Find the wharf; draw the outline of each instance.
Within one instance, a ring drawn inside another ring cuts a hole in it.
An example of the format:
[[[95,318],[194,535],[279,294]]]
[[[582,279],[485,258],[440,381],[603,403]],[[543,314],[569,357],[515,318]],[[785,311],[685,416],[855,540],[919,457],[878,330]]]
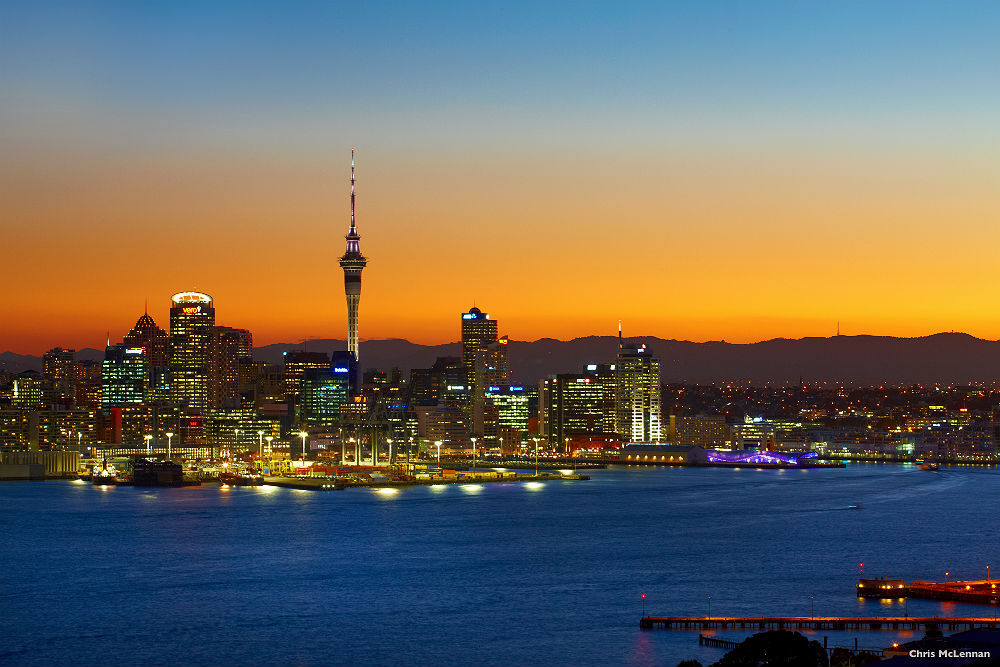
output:
[[[793,617],[729,617],[713,616],[709,617],[677,616],[658,617],[646,616],[640,619],[640,628],[645,629],[801,629],[841,631],[846,630],[968,630],[976,628],[1000,628],[1000,621],[994,618],[914,617]]]
[[[858,597],[880,599],[895,599],[908,598],[958,602],[996,606],[1000,600],[996,581],[986,580],[955,581],[951,582],[916,581],[907,585],[902,579],[877,579],[860,579],[856,590]]]
[[[343,490],[349,488],[398,488],[416,486],[428,486],[454,484],[507,483],[560,481],[576,481],[589,480],[590,476],[583,474],[559,474],[542,473],[538,475],[517,473],[495,478],[484,477],[472,478],[467,477],[419,479],[412,480],[370,479],[351,479],[340,477],[265,477],[263,483],[267,485],[293,489],[322,491],[329,490]]]

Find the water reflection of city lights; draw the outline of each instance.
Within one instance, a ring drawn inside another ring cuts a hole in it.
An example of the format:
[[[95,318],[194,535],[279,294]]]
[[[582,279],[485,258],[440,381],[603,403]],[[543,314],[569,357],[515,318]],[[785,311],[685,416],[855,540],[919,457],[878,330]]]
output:
[[[545,485],[541,482],[526,482],[524,485],[526,489],[533,491],[541,490]]]
[[[482,485],[472,484],[466,484],[461,486],[462,490],[468,493],[478,493],[482,491],[483,487]]]
[[[431,490],[435,492],[441,492],[445,490],[446,489],[446,485],[442,484],[436,484],[431,486]]]
[[[395,496],[400,491],[396,488],[384,487],[375,490],[377,494],[384,497],[388,497]]]
[[[558,472],[563,475],[568,475],[573,474],[573,470],[571,469],[560,469]]]

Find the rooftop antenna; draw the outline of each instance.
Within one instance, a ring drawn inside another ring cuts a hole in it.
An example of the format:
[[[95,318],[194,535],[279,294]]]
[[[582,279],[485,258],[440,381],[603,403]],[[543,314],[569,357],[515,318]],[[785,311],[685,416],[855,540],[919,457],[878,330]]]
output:
[[[350,234],[356,235],[355,213],[355,160],[354,158],[355,148],[351,148],[351,194],[350,196],[351,212]]]
[[[110,347],[110,331],[108,331],[107,334],[107,347]]]
[[[619,318],[618,325],[618,343],[619,351],[621,351],[623,346],[622,331],[622,322]]]
[[[840,328],[840,322],[838,319],[837,326],[837,334],[835,334],[839,337],[841,335]]]

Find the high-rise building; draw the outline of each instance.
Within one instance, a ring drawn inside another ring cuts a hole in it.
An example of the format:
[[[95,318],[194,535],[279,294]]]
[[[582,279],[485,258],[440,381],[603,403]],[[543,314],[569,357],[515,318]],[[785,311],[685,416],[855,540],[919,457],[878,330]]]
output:
[[[215,323],[215,311],[212,296],[197,292],[183,292],[172,295],[170,313],[170,399],[184,408],[192,410],[203,410],[211,405],[212,355],[212,336]]]
[[[483,312],[474,306],[469,312],[461,314],[462,363],[466,370],[467,378],[467,384],[472,384],[474,373],[476,355],[478,351],[498,342],[498,321],[490,319],[489,314]]]
[[[42,406],[45,402],[42,379],[39,373],[33,370],[29,370],[19,373],[13,380],[11,400],[14,407],[31,410]]]
[[[75,350],[56,347],[44,353],[42,377],[46,390],[46,402],[51,405],[56,404],[69,405],[74,402],[78,377],[78,366],[75,360]]]
[[[575,374],[559,374],[540,380],[538,409],[540,434],[545,437],[552,449],[568,449],[568,441],[576,437],[610,433],[614,431],[615,425],[611,408],[614,404],[608,392],[609,378],[592,372]]]
[[[299,399],[299,418],[302,423],[328,425],[332,425],[338,418],[341,406],[349,401],[349,370],[337,373],[334,367],[308,369],[302,381]]]
[[[505,385],[509,383],[509,371],[507,359],[507,352],[508,340],[506,336],[497,341],[477,350],[475,356],[471,386],[473,391],[472,412],[473,434],[477,436],[486,436],[491,434],[487,432],[486,423],[491,420],[488,407],[487,392],[489,387]],[[495,412],[493,421],[495,424]]]
[[[466,376],[460,357],[439,357],[431,368],[425,369],[411,369],[409,386],[410,396],[410,405],[417,406],[437,406],[445,395],[447,386],[464,385]]]
[[[142,403],[148,379],[148,368],[147,361],[143,348],[127,348],[123,345],[107,346],[102,367],[102,376],[100,398],[101,410],[107,416],[113,408]]]
[[[662,439],[661,422],[660,362],[644,344],[636,347],[628,347],[620,344],[618,356],[614,371],[617,421],[617,432],[624,436],[628,442],[657,442]]]
[[[351,169],[351,192],[350,197],[351,213],[350,228],[346,237],[346,251],[339,261],[344,273],[345,293],[347,304],[348,336],[347,335],[348,351],[353,353],[355,360],[359,358],[358,312],[361,292],[361,274],[367,263],[367,259],[361,254],[359,242],[360,238],[356,228],[355,211],[355,191],[354,152],[352,148]]]
[[[289,404],[295,404],[301,392],[302,383],[308,371],[313,369],[324,370],[330,368],[330,358],[326,353],[320,352],[298,351],[290,351],[283,354],[284,366],[284,395]]]
[[[212,355],[212,371],[213,407],[236,408],[243,407],[242,389],[250,383],[253,358],[252,336],[249,330],[218,326],[213,327]]]
[[[144,348],[150,376],[149,383],[151,387],[159,387],[167,384],[167,371],[170,355],[170,344],[167,332],[157,325],[151,316],[146,312],[137,321],[135,325],[124,337],[123,344],[126,348]]]

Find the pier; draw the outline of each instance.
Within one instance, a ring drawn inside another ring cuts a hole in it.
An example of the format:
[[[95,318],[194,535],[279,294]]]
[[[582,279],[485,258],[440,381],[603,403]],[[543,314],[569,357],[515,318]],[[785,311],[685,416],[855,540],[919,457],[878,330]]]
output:
[[[943,582],[917,581],[907,585],[902,579],[879,579],[860,579],[857,588],[857,597],[880,599],[895,599],[908,598],[970,603],[996,606],[999,598],[996,581],[982,580]]]
[[[911,617],[822,617],[802,616],[774,617],[714,616],[709,617],[687,616],[673,616],[659,617],[645,616],[640,619],[640,629],[730,629],[749,630],[782,629],[831,630],[835,631],[856,630],[968,630],[976,628],[999,628],[1000,624],[996,618]]]

